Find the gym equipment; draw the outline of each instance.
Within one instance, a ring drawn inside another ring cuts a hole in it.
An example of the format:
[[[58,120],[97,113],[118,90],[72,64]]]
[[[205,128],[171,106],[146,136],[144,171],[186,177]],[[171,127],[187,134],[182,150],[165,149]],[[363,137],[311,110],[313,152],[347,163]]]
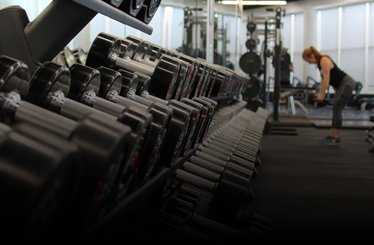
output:
[[[28,124],[18,124],[13,127],[0,123],[0,177],[2,199],[0,212],[2,219],[0,226],[3,239],[12,239],[12,241],[33,242],[42,240],[47,241],[65,235],[60,230],[67,222],[66,216],[70,214],[76,195],[81,168],[80,149],[76,144],[52,135]]]
[[[28,67],[25,63],[16,59],[6,56],[1,56],[0,59],[0,90],[6,93],[15,90],[17,90],[23,99],[27,94],[29,89],[29,83],[30,75]]]
[[[119,93],[122,86],[122,78],[120,74],[101,67],[97,69],[82,65],[76,64],[70,68],[71,78],[71,85],[68,97],[74,100],[93,107],[99,110],[110,114],[118,118],[122,118],[122,115],[117,112],[114,108],[121,108],[130,113],[132,117],[128,120],[136,120],[138,118],[145,122],[145,126],[137,129],[138,134],[134,135],[134,139],[139,145],[138,151],[136,157],[136,166],[131,164],[134,180],[139,179],[143,181],[145,177],[144,169],[149,167],[152,158],[156,154],[157,140],[161,134],[161,126],[156,123],[153,123],[153,117],[151,113],[147,111],[140,110],[136,107],[122,105],[113,103],[103,98],[97,96],[101,88],[105,87],[109,89],[109,93],[114,95]],[[123,177],[122,184],[128,185],[129,181],[134,181],[126,175]],[[127,190],[125,187],[122,191]],[[151,147],[147,147],[149,143]]]
[[[115,96],[114,97],[112,93],[110,99],[114,101],[119,104],[137,107],[141,108],[145,110],[154,109],[153,113],[156,118],[161,118],[156,113],[160,114],[165,112],[167,117],[165,118],[166,122],[162,122],[163,136],[159,139],[160,151],[160,159],[158,161],[172,165],[175,160],[180,154],[183,148],[181,147],[185,140],[188,128],[190,124],[191,112],[184,111],[179,108],[177,112],[175,112],[176,109],[172,106],[169,105],[169,102],[163,101],[158,98],[154,101],[141,97],[132,95],[133,93],[130,95],[125,91],[120,91],[124,96],[128,96],[130,98],[119,96]],[[124,71],[121,73],[124,74],[128,77],[128,73]],[[136,82],[136,78],[132,78],[132,83]],[[122,79],[123,83],[126,83],[124,78]],[[176,119],[173,121],[172,119]]]
[[[77,63],[81,64],[85,64],[87,56],[87,53],[83,48],[79,47],[74,49],[73,48],[72,52],[74,56]]]
[[[135,17],[138,14],[142,7],[144,3],[144,0],[105,0],[105,2],[109,3],[114,6],[128,14]]]
[[[148,24],[150,23],[154,16],[154,15],[158,9],[159,6],[161,2],[161,0],[144,0],[143,4],[139,12],[136,16],[136,18],[145,23]]]
[[[121,53],[121,57],[126,56],[132,57],[132,59],[141,63],[149,66],[155,68],[159,59],[151,59],[146,55],[153,51],[153,44],[142,40],[133,36],[129,36],[125,39],[120,39],[123,43],[123,52]],[[180,68],[178,74],[176,86],[174,93],[171,98],[175,99],[179,99],[181,94],[182,87],[184,86],[184,83],[189,82],[191,76],[194,68],[193,63],[185,61],[176,56],[175,58],[178,58],[180,64]],[[173,57],[163,53],[163,57],[166,61],[169,57]],[[169,61],[173,62],[174,58]],[[129,55],[127,50],[130,50]],[[130,46],[136,46],[133,48]]]
[[[129,72],[119,70],[117,71],[104,67],[99,67],[98,70],[101,75],[101,85],[98,94],[101,97],[121,106],[128,108],[135,108],[148,114],[152,115],[151,127],[147,131],[147,142],[144,146],[140,157],[143,161],[138,160],[140,165],[137,169],[137,174],[134,181],[138,182],[137,188],[150,177],[151,173],[155,167],[161,150],[164,144],[164,139],[170,128],[170,122],[173,112],[171,108],[162,105],[148,100],[144,98],[139,98],[134,94],[136,89],[137,81],[137,76],[135,75],[129,79],[130,75]],[[115,82],[122,84],[120,91],[111,85]],[[136,99],[132,100],[122,96],[136,97]]]
[[[374,140],[373,142],[374,137],[373,132],[372,133],[373,129],[370,129],[366,131],[365,140],[366,141],[370,143],[369,150],[369,152],[374,152]]]
[[[191,147],[191,146],[193,142],[193,138],[200,115],[200,111],[193,107],[185,103],[182,103],[179,101],[172,99],[169,104],[172,108],[177,107],[187,112],[190,116],[190,122],[187,124],[189,125],[187,129],[186,136],[184,139],[184,142],[182,142],[181,152],[181,156],[184,156]]]
[[[258,54],[252,51],[250,51],[245,53],[240,57],[239,61],[239,65],[242,70],[243,71],[248,74],[254,74],[260,71],[262,67],[262,63],[261,58]]]
[[[248,48],[246,49],[252,50],[256,49],[258,42],[259,41],[253,38],[251,38],[247,40],[245,44],[245,46]]]
[[[81,231],[94,222],[100,215],[102,210],[113,200],[122,171],[127,160],[129,150],[131,147],[130,135],[131,131],[130,127],[118,122],[94,114],[86,116],[81,120],[77,122],[65,117],[30,103],[21,99],[18,93],[14,91],[6,94],[2,92],[0,93],[1,117],[1,122],[11,125],[23,122],[37,127],[78,145],[80,149],[82,159],[80,179],[76,202],[74,206],[73,214],[74,225],[77,231]]]
[[[272,221],[253,212],[247,219],[248,226],[241,229],[236,228],[227,224],[217,221],[206,215],[199,214],[198,210],[201,203],[202,194],[197,190],[182,185],[175,195],[170,198],[159,216],[159,220],[155,223],[154,227],[151,231],[151,237],[169,244],[175,243],[179,239],[183,237],[187,243],[196,242],[200,244],[201,240],[210,244],[247,244],[253,242],[267,243],[271,238],[270,234]]]
[[[246,26],[246,27],[248,31],[248,32],[252,33],[256,30],[257,26],[257,24],[255,22],[251,21],[249,21]]]
[[[202,189],[211,193],[213,197],[209,208],[209,212],[214,211],[213,217],[216,217],[218,219],[223,219],[232,220],[235,216],[242,201],[252,199],[253,195],[251,191],[248,187],[250,181],[240,177],[240,176],[228,171],[224,171],[220,176],[219,181],[211,181],[193,174],[181,169],[177,169],[174,174],[173,177],[181,181],[197,187]],[[226,213],[222,211],[227,209],[229,209]]]
[[[135,110],[131,108],[125,108],[114,104],[101,98],[97,98],[95,91],[98,91],[100,84],[99,75],[98,71],[79,64],[75,64],[70,68],[60,66],[51,62],[45,62],[37,71],[32,78],[29,93],[26,99],[27,101],[64,116],[74,121],[78,121],[90,114],[94,114],[104,119],[121,122],[127,126],[131,127],[132,143],[132,149],[129,153],[123,170],[124,179],[129,183],[138,169],[139,157],[143,145],[148,140],[147,135],[147,131],[152,120],[152,116]],[[114,89],[119,84],[112,84]]]
[[[98,35],[93,42],[87,56],[86,65],[95,68],[102,66],[114,69],[121,69],[133,71],[137,71],[150,76],[152,79],[149,85],[149,92],[157,97],[167,100],[173,95],[180,65],[179,63],[171,63],[161,58],[154,69],[143,65],[139,65],[139,63],[127,57],[120,58],[121,46],[121,40],[117,37],[101,32]]]

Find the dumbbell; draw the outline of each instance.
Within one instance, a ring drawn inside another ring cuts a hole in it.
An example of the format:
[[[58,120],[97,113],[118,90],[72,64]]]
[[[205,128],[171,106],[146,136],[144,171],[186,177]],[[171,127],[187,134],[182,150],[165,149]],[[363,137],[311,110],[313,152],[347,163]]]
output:
[[[135,106],[129,105],[125,105],[117,103],[113,103],[99,96],[101,90],[107,91],[107,95],[114,96],[120,92],[123,86],[121,74],[105,67],[99,67],[96,69],[86,66],[80,65],[76,65],[70,68],[71,76],[71,88],[68,97],[89,105],[93,100],[95,105],[99,101],[110,104],[109,109],[100,107],[94,107],[105,112],[110,113],[111,108],[118,107],[126,108],[132,111],[133,116],[139,117],[147,121],[147,127],[141,129],[141,138],[143,138],[140,147],[136,166],[132,166],[132,170],[134,171],[134,178],[131,180],[125,176],[122,183],[126,186],[130,180],[134,185],[134,182],[138,182],[133,189],[138,187],[143,184],[146,179],[146,170],[153,164],[151,159],[155,156],[159,138],[161,137],[164,124],[154,121],[154,117],[151,111],[142,110]],[[80,81],[88,82],[93,85],[95,80],[101,83],[99,87],[94,88],[94,95],[93,90],[87,89],[87,85],[86,85]],[[86,93],[90,93],[90,96],[86,96]],[[88,98],[91,100],[84,100],[84,98]],[[123,190],[128,190],[124,188]]]
[[[50,110],[64,114],[64,115],[74,119],[75,121],[84,120],[87,115],[94,112],[99,112],[96,110],[86,110],[88,109],[92,109],[86,106],[80,107],[74,102],[72,104],[70,100],[63,99],[63,94],[48,97],[48,95],[52,95],[52,92],[68,91],[70,81],[68,76],[69,70],[65,67],[60,67],[59,65],[48,62],[40,67],[38,71],[33,77],[33,82],[29,85],[30,75],[27,65],[18,60],[7,57],[2,57],[0,64],[0,69],[6,71],[10,69],[11,73],[5,71],[3,77],[4,81],[1,88],[1,91],[7,91],[12,89],[16,89],[20,87],[24,89],[24,96],[33,103],[39,104],[45,106],[50,106]],[[135,155],[134,157],[135,142],[130,142],[122,152],[123,155],[127,155],[126,160],[124,157],[124,164],[120,165],[123,169],[124,173],[128,172],[129,176],[131,176],[131,172],[127,166],[133,166]],[[66,130],[58,131],[59,127],[48,126],[48,129],[51,130],[58,135],[65,137]],[[129,139],[129,127],[126,125],[123,132],[117,136],[120,137],[124,134],[123,138]],[[111,165],[108,163],[102,163],[99,161],[104,161],[105,154],[101,154],[104,156],[98,156],[93,163],[97,164]],[[10,97],[10,98],[14,97],[16,101],[20,99],[20,95],[14,92]],[[110,119],[107,114],[99,113],[98,116],[104,119],[106,118]],[[62,112],[57,103],[65,103]],[[117,185],[118,179],[116,179],[116,183],[114,184],[113,193],[117,190]],[[10,123],[13,119],[8,119],[5,115],[2,119]],[[81,136],[83,142],[85,135],[80,136],[78,133],[76,140],[78,140]],[[111,129],[112,126],[108,128],[108,132],[115,130],[115,128]],[[89,157],[89,149],[87,149],[86,153]],[[48,78],[56,79],[51,82]],[[116,144],[116,140],[113,143],[108,145]],[[103,128],[106,124],[99,126]],[[108,159],[110,156],[110,151],[108,154]],[[126,118],[123,115],[121,119]],[[51,122],[52,125],[57,122]],[[29,91],[29,87],[33,88]],[[85,127],[89,129],[89,125]],[[16,67],[23,67],[19,69]],[[105,172],[102,173],[104,176]]]
[[[166,100],[170,99],[174,92],[180,65],[178,62],[172,63],[163,59],[159,61],[154,69],[140,64],[137,62],[127,57],[120,58],[121,48],[121,40],[117,37],[101,32],[95,39],[92,44],[87,56],[86,65],[95,68],[101,66],[105,66],[116,70],[121,69],[140,72],[150,76],[153,79],[149,85],[149,92],[155,96]]]
[[[25,63],[21,61],[8,56],[0,56],[0,79],[1,81],[0,86],[0,90],[6,93],[12,91],[16,89],[19,93],[22,98],[26,97],[29,89],[29,82],[30,76],[28,67]]]
[[[121,52],[121,56],[128,56],[132,58],[132,59],[150,67],[154,68],[157,64],[156,60],[151,60],[146,57],[147,52],[152,52],[147,50],[153,50],[153,44],[145,41],[139,38],[133,36],[129,36],[125,39],[121,39],[123,46],[123,52]],[[174,58],[171,56],[164,54],[163,57],[166,61],[169,57],[173,62],[177,57],[180,64],[180,68],[178,74],[176,86],[174,93],[171,97],[173,99],[179,99],[185,82],[189,82],[193,73],[194,68],[194,64],[181,59],[180,60],[178,56]],[[135,45],[135,48],[130,47]],[[130,52],[126,51],[130,50]]]
[[[153,127],[150,128],[149,133],[151,139],[149,140],[144,152],[141,154],[145,154],[144,159],[147,160],[146,164],[141,164],[139,167],[137,177],[140,182],[147,180],[157,163],[160,152],[164,144],[165,135],[169,134],[171,117],[173,116],[173,110],[170,108],[158,103],[150,101],[144,98],[136,98],[135,101],[121,95],[127,95],[130,97],[135,97],[134,92],[135,94],[137,80],[136,77],[132,77],[129,81],[129,72],[121,70],[116,71],[105,67],[99,67],[98,69],[101,74],[101,85],[98,94],[101,98],[111,101],[118,105],[130,108],[137,108],[141,111],[147,112],[151,114],[153,119],[152,122]],[[120,90],[112,88],[113,79],[119,81],[122,85]]]
[[[87,52],[80,47],[73,49],[72,52],[77,62],[77,63],[81,64],[85,64],[87,55]]]
[[[199,138],[197,143],[204,141],[205,137],[206,137],[210,126],[217,108],[218,103],[215,101],[206,97],[194,97],[190,100],[192,100],[205,106],[208,110],[208,115],[204,123],[203,128],[203,132],[201,133],[201,137]]]
[[[229,125],[232,127],[225,128],[222,133],[220,131],[215,135],[211,135],[210,139],[207,139],[203,144],[207,146],[209,144],[218,145],[216,146],[223,147],[227,149],[233,149],[236,155],[240,155],[245,158],[249,158],[253,163],[259,151],[259,146],[262,134],[254,129],[250,128],[252,123],[248,123],[248,128],[244,131],[239,131],[243,129],[234,128],[237,125]]]
[[[219,181],[211,181],[196,175],[188,172],[182,169],[177,169],[172,176],[174,178],[185,183],[192,185],[206,191],[210,192],[212,196],[211,204],[209,208],[213,215],[218,217],[222,219],[228,219],[233,220],[242,202],[246,200],[253,199],[253,194],[249,187],[249,180],[244,179],[233,173],[228,171],[223,172],[221,176]],[[226,210],[226,208],[230,209],[232,210]]]
[[[134,17],[138,14],[142,7],[144,2],[144,0],[103,0],[106,2],[110,4],[128,14]]]
[[[29,242],[46,241],[67,235],[60,232],[61,228],[67,223],[66,216],[70,214],[77,190],[80,171],[80,149],[76,144],[52,135],[29,124],[20,123],[11,127],[0,122],[0,176],[2,200],[0,206],[1,223],[0,227],[3,239],[11,239],[15,241]]]
[[[186,135],[190,120],[190,116],[187,112],[182,110],[178,108],[176,109],[168,106],[169,101],[166,101],[156,97],[144,95],[147,92],[143,91],[143,96],[137,96],[131,95],[126,91],[121,90],[120,97],[113,97],[107,98],[116,103],[128,105],[129,104],[136,106],[145,110],[150,106],[154,106],[161,111],[166,111],[171,110],[171,119],[168,123],[169,127],[167,132],[161,140],[161,148],[160,157],[158,161],[169,168],[179,156],[181,151],[181,146]],[[120,70],[123,75],[123,83],[128,83],[124,80],[130,80],[129,83],[135,84],[138,80],[138,78],[150,77],[140,73],[132,73],[124,70]]]
[[[189,98],[195,97],[199,97],[200,95],[200,91],[205,89],[202,87],[205,85],[211,75],[211,66],[205,61],[201,59],[198,59],[200,62],[199,70],[196,76],[195,75],[195,80],[191,82],[191,86],[190,87],[189,92],[187,92]]]
[[[157,98],[156,102],[159,102],[167,106],[172,108],[177,107],[186,111],[190,114],[190,122],[186,125],[187,131],[181,135],[187,135],[179,140],[180,144],[178,147],[178,152],[182,155],[188,151],[195,142],[195,137],[202,135],[200,131],[197,135],[194,133],[202,130],[196,126],[202,126],[199,124],[199,119],[201,115],[201,110],[202,105],[196,102],[186,99],[186,98],[179,101],[173,99],[169,101],[163,101]],[[137,101],[142,104],[146,105],[149,103],[153,103],[146,100],[142,97],[138,97],[133,95],[133,91],[130,95],[126,92],[125,92],[124,96],[135,101]],[[134,84],[136,79],[134,78],[135,74],[130,72],[122,71],[122,74],[127,78]],[[125,102],[121,102],[125,99],[123,98],[116,99],[116,103],[127,103]],[[149,98],[148,96],[143,94],[144,98]],[[170,152],[174,152],[176,148],[173,150],[170,149]],[[143,76],[139,74],[139,77]]]
[[[136,18],[145,23],[148,24],[150,23],[154,16],[154,15],[158,9],[159,6],[161,2],[161,0],[144,0],[143,4],[139,12],[136,16]]]
[[[107,205],[109,205],[113,200],[122,171],[123,167],[127,160],[127,155],[131,147],[130,136],[131,131],[130,127],[114,120],[107,120],[107,118],[92,114],[85,117],[79,121],[75,121],[40,107],[26,101],[21,100],[20,95],[14,91],[6,94],[1,92],[0,96],[1,114],[1,122],[11,125],[23,122],[37,127],[61,138],[66,139],[73,143],[77,144],[80,149],[82,160],[79,187],[76,202],[74,206],[73,215],[74,225],[77,231],[81,231],[86,228],[96,220]]]
[[[75,121],[79,121],[87,115],[91,114],[95,114],[106,120],[118,121],[131,128],[130,138],[132,138],[131,147],[122,170],[123,175],[121,183],[125,182],[127,188],[137,171],[138,164],[140,163],[139,158],[144,142],[147,142],[147,131],[152,121],[152,115],[141,112],[133,108],[125,108],[95,96],[95,91],[98,91],[100,85],[99,72],[90,68],[80,64],[74,64],[70,69],[50,62],[46,62],[38,68],[31,81],[30,90],[26,100],[31,103],[57,113]],[[114,88],[119,85],[113,85]],[[82,98],[86,99],[83,102]]]
[[[177,95],[173,98],[176,99],[187,97],[187,93],[190,91],[191,81],[194,81],[195,77],[199,70],[200,62],[196,59],[190,56],[169,50],[153,43],[148,42],[134,36],[130,35],[125,38],[126,39],[121,39],[124,43],[133,42],[134,45],[130,45],[131,48],[127,47],[127,53],[135,59],[143,62],[147,64],[151,64],[153,66],[158,62],[161,56],[166,55],[178,58],[181,62],[182,67],[185,62],[189,63],[191,67],[188,71],[193,72],[185,78],[181,87],[181,91],[179,97]]]
[[[272,238],[270,234],[272,221],[256,214],[254,214],[248,219],[248,223],[254,224],[240,229],[217,221],[206,216],[201,215],[196,212],[196,203],[198,203],[201,197],[201,193],[193,189],[184,187],[177,193],[175,197],[171,197],[165,208],[163,214],[169,214],[176,217],[182,218],[185,222],[185,226],[198,231],[208,236],[214,237],[227,244],[245,244],[256,241],[267,242]]]
[[[241,123],[241,118],[236,118],[235,122],[218,130],[202,143],[203,146],[209,148],[221,147],[224,149],[233,152],[229,155],[236,155],[250,160],[253,162],[258,152],[259,145],[259,141],[261,137],[261,134],[257,135],[255,130],[252,130],[250,123],[252,119],[244,118]],[[251,134],[247,136],[250,132]]]
[[[230,125],[221,130],[226,132],[221,135],[218,133],[218,137],[212,136],[204,141],[200,146],[199,150],[208,154],[208,158],[210,155],[226,161],[231,161],[238,164],[242,166],[255,164],[257,159],[257,155],[259,150],[259,143],[253,141],[252,137],[244,140],[243,129],[240,130],[239,133],[231,129],[230,130]],[[237,119],[234,124],[239,123]],[[196,153],[199,154],[199,152]]]
[[[195,160],[197,161],[187,160],[181,167],[181,169],[193,174],[201,177],[210,181],[219,182],[222,176],[231,176],[233,173],[235,176],[235,181],[246,183],[248,184],[245,188],[249,188],[249,182],[252,175],[252,171],[248,169],[239,166],[235,166],[235,164],[228,164],[225,166],[221,166],[217,165],[213,166],[214,164],[202,159]]]

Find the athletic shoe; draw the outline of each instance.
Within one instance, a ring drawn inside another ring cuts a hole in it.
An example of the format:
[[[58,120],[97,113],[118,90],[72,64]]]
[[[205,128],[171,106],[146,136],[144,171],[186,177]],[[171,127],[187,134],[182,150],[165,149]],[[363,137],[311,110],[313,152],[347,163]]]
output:
[[[340,145],[341,143],[341,139],[339,138],[336,139],[336,138],[329,136],[327,136],[327,137],[320,140],[319,139],[319,143],[326,145]]]

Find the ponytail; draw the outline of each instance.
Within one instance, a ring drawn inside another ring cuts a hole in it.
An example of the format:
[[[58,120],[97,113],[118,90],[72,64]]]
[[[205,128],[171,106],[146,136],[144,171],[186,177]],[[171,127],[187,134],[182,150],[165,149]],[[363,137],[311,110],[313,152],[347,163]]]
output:
[[[328,58],[328,55],[325,55],[319,52],[314,46],[310,46],[309,48],[304,49],[303,53],[302,55],[303,59],[310,57],[312,53],[313,53],[318,61],[324,56],[327,56]]]

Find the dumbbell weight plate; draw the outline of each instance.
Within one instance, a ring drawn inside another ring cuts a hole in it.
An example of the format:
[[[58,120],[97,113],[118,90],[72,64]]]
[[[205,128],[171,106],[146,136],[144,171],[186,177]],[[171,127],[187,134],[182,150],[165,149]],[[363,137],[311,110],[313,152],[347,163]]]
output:
[[[79,148],[75,144],[51,135],[37,128],[27,124],[20,124],[12,128],[1,123],[0,168],[2,201],[0,214],[2,218],[1,227],[3,238],[15,241],[33,242],[55,238],[62,236],[61,230],[67,223],[66,216],[71,210],[78,184],[79,174]]]
[[[25,63],[16,59],[6,56],[0,56],[0,91],[7,93],[13,90],[18,90],[22,98],[26,97],[29,89],[29,84],[30,76],[29,72],[28,67]]]
[[[198,140],[201,136],[204,130],[203,131],[203,126],[206,119],[207,119],[208,109],[203,105],[202,104],[187,98],[183,98],[182,97],[181,102],[186,104],[195,108],[199,111],[199,116],[198,121],[196,127],[196,129],[192,138],[191,148],[194,149],[196,148],[199,142],[198,141]]]
[[[169,105],[177,107],[185,111],[189,114],[190,114],[190,120],[189,124],[184,141],[182,144],[181,149],[181,156],[183,157],[188,151],[191,147],[191,145],[193,142],[193,136],[196,129],[196,126],[198,122],[200,116],[199,112],[195,107],[189,106],[189,105],[176,100],[171,100]]]
[[[100,33],[96,38],[92,44],[88,54],[86,64],[94,68],[103,65],[113,69],[122,69],[132,71],[138,71],[151,76],[151,82],[149,86],[149,93],[162,99],[169,100],[173,94],[180,64],[172,64],[166,61],[161,58],[154,69],[149,69],[149,67],[140,66],[137,62],[132,60],[128,57],[118,58],[121,51],[121,40],[117,37],[104,33]]]
[[[206,120],[204,121],[203,130],[202,128],[203,132],[201,134],[201,138],[198,139],[198,143],[203,142],[207,134],[208,128],[209,130],[209,125],[210,125],[214,115],[216,106],[217,106],[217,102],[206,98],[207,97],[193,97],[192,100],[198,103],[200,103],[204,105],[208,110],[208,112]]]
[[[262,63],[261,60],[260,56],[257,53],[253,52],[247,52],[241,56],[239,60],[239,65],[242,70],[246,73],[249,74],[253,74],[258,72],[261,68]]]
[[[152,127],[149,129],[147,145],[146,145],[141,157],[143,159],[147,162],[146,164],[142,163],[139,166],[137,175],[138,179],[138,186],[147,179],[155,166],[158,156],[159,152],[162,147],[164,142],[164,138],[169,128],[170,121],[172,116],[172,110],[164,105],[153,102],[148,100],[144,98],[138,98],[138,96],[128,96],[127,87],[136,86],[137,79],[130,79],[133,84],[129,85],[123,85],[120,94],[127,93],[127,97],[118,96],[118,97],[113,99],[120,104],[126,106],[130,108],[139,108],[148,112],[152,115],[153,118]],[[111,70],[109,78],[115,76],[111,73],[121,74],[128,78],[130,72],[122,71],[122,73],[106,68],[106,70]],[[122,83],[128,83],[128,82],[122,75]],[[105,96],[105,92],[100,91],[99,93],[101,96]],[[102,75],[102,82],[106,83],[107,79],[103,79]],[[108,86],[101,86],[106,88]],[[126,89],[124,90],[124,86]]]
[[[132,16],[136,16],[139,12],[144,2],[144,0],[125,0],[117,7],[121,10],[127,13]],[[113,2],[113,0],[110,1]]]
[[[1,95],[2,107],[2,121],[5,122],[4,117],[12,117],[9,124],[21,123],[24,122],[35,126],[78,145],[82,155],[82,168],[79,188],[77,198],[73,212],[74,226],[78,232],[94,222],[111,199],[116,189],[116,183],[119,179],[119,172],[126,160],[126,154],[131,146],[129,140],[131,129],[127,126],[115,121],[106,121],[106,119],[93,114],[88,116],[77,122],[25,101],[20,100],[19,94],[15,92]],[[10,102],[17,103],[16,110]]]
[[[166,142],[164,146],[161,151],[160,158],[160,163],[166,167],[170,167],[174,164],[176,159],[180,156],[182,144],[186,136],[190,120],[190,114],[185,111],[173,106],[169,106],[173,109],[173,116],[171,120],[169,130],[166,136],[165,142]]]
[[[132,178],[136,169],[140,145],[146,140],[142,129],[149,126],[152,119],[146,116],[140,117],[134,114],[134,110],[127,110],[122,107],[116,109],[114,103],[108,101],[108,104],[102,102],[101,98],[95,98],[96,103],[90,107],[68,98],[63,98],[64,102],[62,106],[57,103],[58,98],[50,98],[51,94],[53,97],[55,91],[62,91],[64,95],[69,93],[69,91],[74,91],[74,98],[80,101],[86,89],[90,90],[92,84],[95,91],[99,83],[97,80],[101,70],[104,78],[110,68],[100,67],[96,70],[79,64],[74,64],[71,68],[74,81],[70,87],[70,70],[66,67],[60,66],[51,62],[45,62],[35,73],[31,82],[30,91],[27,100],[32,103],[56,112],[73,120],[80,120],[89,114],[96,114],[106,120],[111,120],[120,122],[130,127],[132,131],[129,137],[131,147],[129,147],[125,162],[118,171],[119,175],[115,185],[117,186],[121,178],[130,179]],[[100,82],[99,88],[106,91],[111,90],[120,91],[121,81],[113,79],[110,81]]]
[[[247,48],[247,49],[252,50],[256,49],[257,43],[257,41],[255,39],[251,38],[247,40],[245,44]]]
[[[136,18],[143,22],[147,24],[149,24],[157,10],[161,2],[161,0],[145,0],[141,9],[137,15]]]
[[[72,50],[72,52],[74,55],[76,61],[80,64],[85,64],[86,58],[87,58],[87,54],[86,51],[82,50],[84,49],[80,47],[77,48]]]
[[[122,182],[123,186],[121,193],[127,191],[129,186],[133,191],[134,188],[133,183],[137,181],[137,188],[144,183],[146,175],[146,171],[153,163],[151,161],[155,156],[160,135],[162,130],[161,126],[153,122],[153,117],[151,113],[143,110],[140,110],[136,107],[128,106],[125,114],[122,114],[120,120],[125,123],[127,122],[132,123],[142,121],[141,129],[137,130],[134,139],[139,147],[137,150],[138,159],[133,164],[128,171],[129,174],[124,174]],[[99,71],[101,80],[100,85],[105,90],[97,93],[101,94],[107,98],[107,96],[117,95],[119,100],[118,94],[124,89],[122,76],[120,72],[104,67],[99,67],[96,71]],[[79,91],[80,95],[74,95],[79,101],[85,91],[82,89],[89,89],[87,84],[91,84],[96,75],[95,69],[85,66],[77,66],[77,65],[72,68],[72,87],[74,91]],[[113,84],[119,84],[113,88]],[[104,91],[109,87],[106,94]],[[78,88],[83,84],[83,88]],[[130,88],[126,88],[127,92]],[[96,101],[100,101],[99,97]]]
[[[205,69],[205,74],[203,78],[201,79],[200,80],[197,86],[193,95],[190,95],[191,99],[193,97],[200,97],[202,95],[206,88],[207,84],[210,79],[212,75],[212,69],[210,65],[208,64],[206,64]]]
[[[67,67],[71,67],[73,64],[77,63],[77,62],[73,53],[71,49],[67,46],[65,46],[62,52],[62,54],[65,60],[65,62],[67,66]]]

